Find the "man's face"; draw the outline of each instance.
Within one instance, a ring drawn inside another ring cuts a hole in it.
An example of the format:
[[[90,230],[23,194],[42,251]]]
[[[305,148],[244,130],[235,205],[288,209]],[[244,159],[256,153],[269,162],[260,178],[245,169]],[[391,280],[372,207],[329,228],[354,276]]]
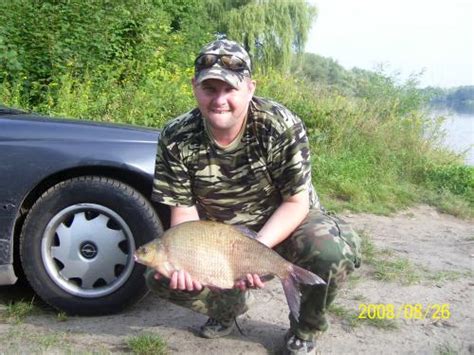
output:
[[[255,91],[255,82],[247,78],[236,88],[223,81],[216,79],[208,79],[197,85],[193,78],[193,89],[200,111],[213,130],[217,132],[232,132],[236,130],[238,132],[246,116],[249,104]]]

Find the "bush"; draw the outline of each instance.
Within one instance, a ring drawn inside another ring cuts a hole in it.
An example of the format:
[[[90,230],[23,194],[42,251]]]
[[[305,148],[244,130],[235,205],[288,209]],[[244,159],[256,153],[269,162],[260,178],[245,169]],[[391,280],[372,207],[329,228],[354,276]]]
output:
[[[53,115],[161,127],[169,120],[196,106],[189,83],[193,74],[192,62],[200,46],[212,37],[202,27],[201,2],[197,0],[164,0],[157,3],[151,0],[140,1],[137,6],[126,0],[118,1],[112,12],[106,12],[108,1],[102,6],[92,1],[82,8],[78,0],[65,2],[49,1],[40,2],[17,0],[0,4],[0,55],[0,100],[3,104]],[[473,206],[473,168],[454,164],[456,157],[445,149],[439,148],[440,124],[434,124],[421,110],[423,99],[411,78],[405,85],[382,73],[356,71],[344,76],[343,85],[349,85],[351,90],[342,90],[296,78],[270,68],[265,76],[257,75],[257,94],[281,102],[303,119],[308,131],[312,155],[314,183],[326,207],[385,213],[417,201],[428,201],[447,210],[460,211]],[[44,20],[39,27],[33,27],[37,21],[33,13]],[[98,25],[91,38],[88,34],[92,24]],[[74,25],[74,35],[68,36],[69,25]],[[103,10],[93,14],[91,9],[98,7]],[[14,9],[18,16],[7,17]],[[47,27],[50,19],[53,30]]]
[[[463,165],[428,165],[425,169],[425,184],[430,188],[439,192],[448,191],[456,195],[464,196],[474,207],[474,167]]]

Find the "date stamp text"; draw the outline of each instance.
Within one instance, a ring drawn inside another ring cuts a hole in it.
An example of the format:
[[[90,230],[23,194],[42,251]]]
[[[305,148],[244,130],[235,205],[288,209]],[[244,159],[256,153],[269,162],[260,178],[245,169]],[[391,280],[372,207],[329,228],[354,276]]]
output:
[[[358,319],[416,319],[430,319],[434,320],[447,319],[451,318],[450,304],[428,304],[424,305],[419,303],[414,304],[402,304],[398,305],[392,304],[359,304],[359,310]]]

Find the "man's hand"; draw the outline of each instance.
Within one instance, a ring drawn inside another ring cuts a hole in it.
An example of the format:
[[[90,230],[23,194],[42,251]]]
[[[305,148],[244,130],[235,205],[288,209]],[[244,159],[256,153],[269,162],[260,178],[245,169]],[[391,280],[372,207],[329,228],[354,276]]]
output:
[[[235,283],[234,287],[238,288],[243,291],[244,291],[248,288],[263,288],[266,286],[265,285],[261,280],[258,274],[247,274],[245,280],[240,280]]]
[[[198,281],[192,279],[189,273],[182,270],[174,271],[171,276],[170,281],[169,287],[173,290],[188,291],[201,291],[203,288],[202,284]],[[154,278],[158,280],[163,277],[160,273],[155,273]]]

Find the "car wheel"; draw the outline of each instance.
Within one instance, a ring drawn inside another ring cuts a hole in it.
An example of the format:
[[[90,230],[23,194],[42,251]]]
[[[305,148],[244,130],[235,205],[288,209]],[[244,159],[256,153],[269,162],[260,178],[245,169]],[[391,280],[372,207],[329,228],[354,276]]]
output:
[[[128,185],[113,179],[95,176],[75,178],[59,183],[48,190],[38,199],[29,212],[22,229],[20,241],[21,262],[28,281],[37,294],[46,302],[54,307],[71,314],[84,315],[93,315],[114,313],[143,297],[147,290],[143,275],[145,267],[134,262],[133,253],[137,247],[156,237],[164,231],[154,209],[144,196]]]

